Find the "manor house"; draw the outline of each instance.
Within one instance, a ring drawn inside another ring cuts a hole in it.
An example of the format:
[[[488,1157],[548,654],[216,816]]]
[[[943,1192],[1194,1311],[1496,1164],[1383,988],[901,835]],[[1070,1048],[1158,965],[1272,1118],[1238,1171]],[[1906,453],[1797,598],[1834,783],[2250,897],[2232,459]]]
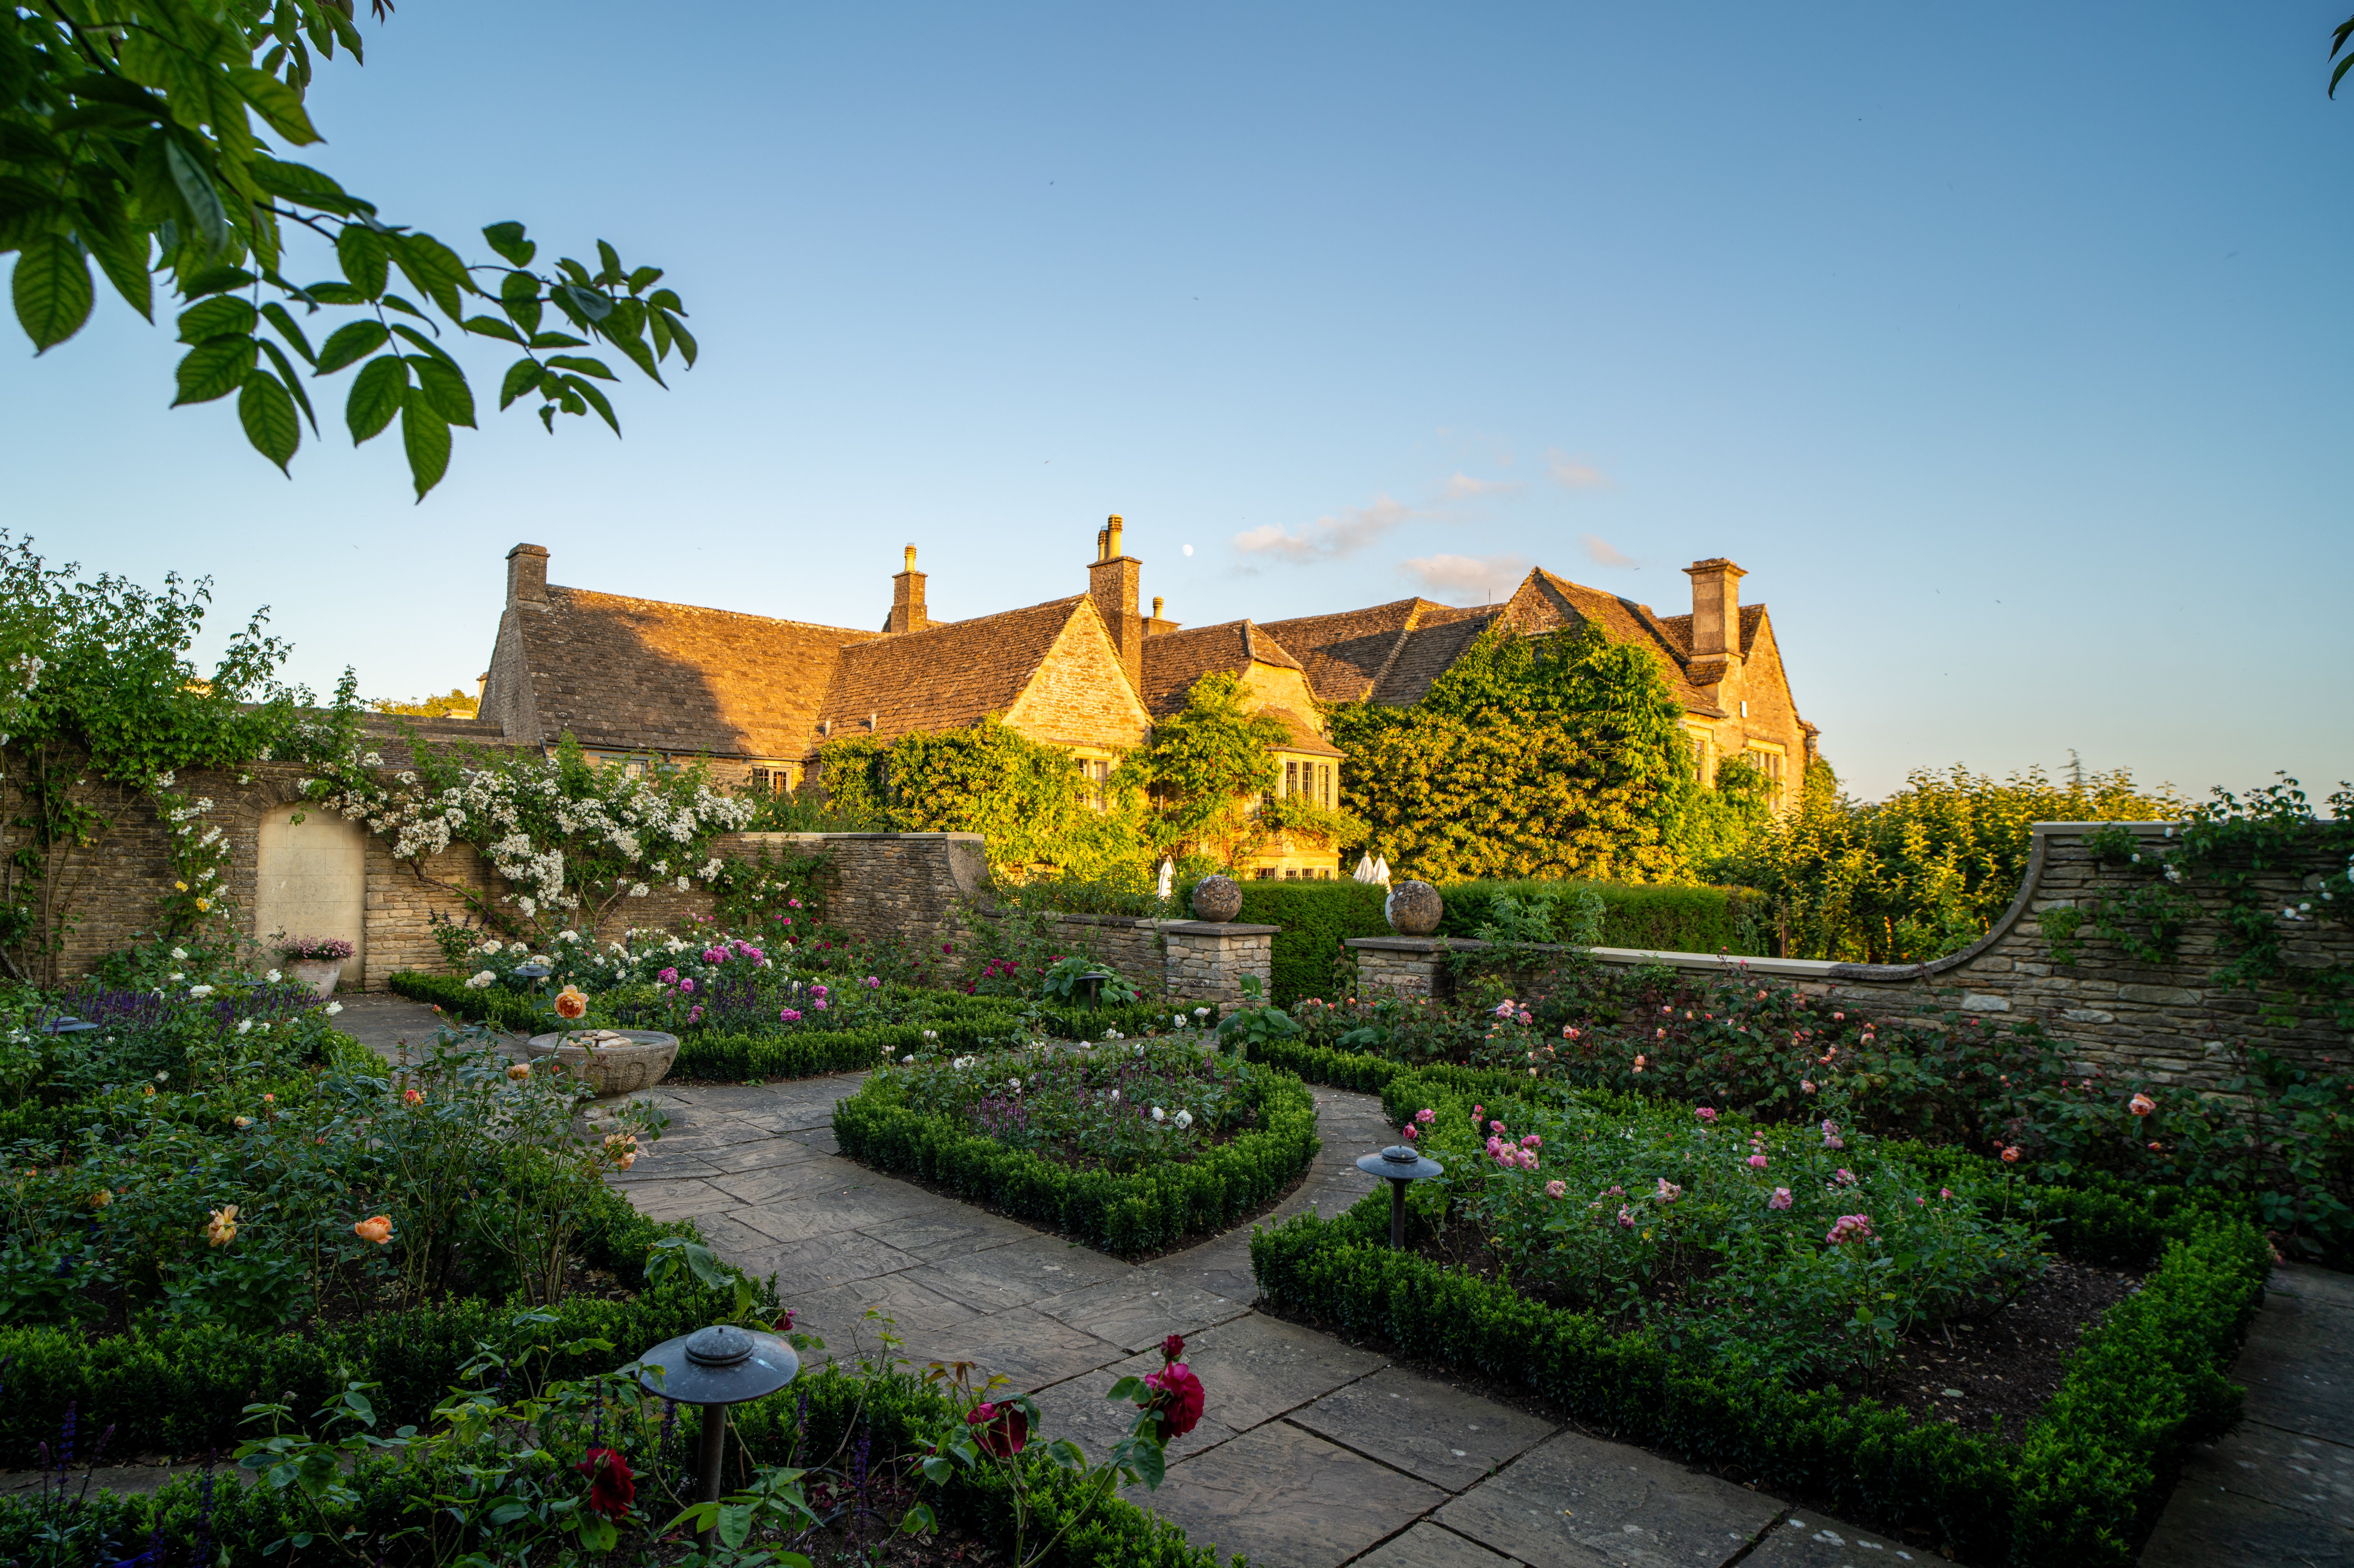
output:
[[[1141,562],[1125,551],[1120,516],[1097,530],[1083,593],[960,621],[931,621],[915,546],[907,546],[880,630],[848,629],[550,585],[547,549],[524,543],[507,553],[506,598],[479,712],[511,744],[551,747],[567,730],[591,757],[629,768],[708,757],[721,778],[778,790],[822,781],[822,749],[832,738],[948,730],[992,715],[1030,738],[1067,748],[1094,782],[1183,704],[1194,683],[1214,671],[1237,675],[1256,706],[1284,724],[1278,789],[1345,809],[1341,753],[1325,737],[1324,705],[1358,700],[1411,705],[1492,625],[1536,634],[1585,624],[1652,651],[1680,701],[1703,779],[1727,757],[1742,756],[1764,771],[1786,807],[1815,748],[1817,731],[1798,717],[1765,606],[1739,603],[1740,567],[1718,557],[1691,565],[1691,612],[1672,616],[1534,568],[1502,604],[1453,609],[1417,597],[1341,613],[1185,628],[1166,617],[1161,598],[1141,609]],[[1261,876],[1332,876],[1340,867],[1328,846],[1277,841],[1250,869]]]

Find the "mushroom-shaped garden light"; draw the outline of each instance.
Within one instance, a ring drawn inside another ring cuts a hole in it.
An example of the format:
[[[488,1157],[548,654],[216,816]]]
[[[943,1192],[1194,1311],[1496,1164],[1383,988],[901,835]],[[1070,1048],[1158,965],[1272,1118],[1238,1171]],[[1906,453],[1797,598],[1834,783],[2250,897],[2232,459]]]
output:
[[[1391,1239],[1393,1249],[1403,1250],[1405,1240],[1405,1192],[1410,1182],[1442,1174],[1445,1167],[1410,1145],[1399,1144],[1360,1157],[1356,1162],[1358,1169],[1392,1182],[1392,1211]]]
[[[702,1406],[702,1425],[698,1463],[701,1500],[715,1503],[721,1495],[726,1406],[768,1395],[790,1384],[801,1367],[796,1352],[783,1338],[730,1325],[716,1325],[662,1342],[639,1358],[638,1381],[646,1391],[679,1403]],[[706,1552],[711,1545],[711,1531],[705,1529],[697,1537]]]

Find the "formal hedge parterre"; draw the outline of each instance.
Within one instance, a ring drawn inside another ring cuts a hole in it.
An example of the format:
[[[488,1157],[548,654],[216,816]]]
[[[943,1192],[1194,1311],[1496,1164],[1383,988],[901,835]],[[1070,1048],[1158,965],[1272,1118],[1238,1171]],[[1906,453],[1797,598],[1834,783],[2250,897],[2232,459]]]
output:
[[[375,1561],[402,1568],[429,1560],[419,1541],[397,1539],[416,1521],[419,1499],[460,1480],[453,1465],[411,1464],[398,1459],[365,1462],[345,1477],[356,1501],[327,1509],[323,1521],[287,1494],[259,1485],[237,1486],[224,1471],[206,1505],[201,1478],[185,1475],[147,1497],[92,1490],[84,1505],[93,1525],[78,1542],[81,1555],[45,1551],[37,1510],[22,1495],[0,1499],[0,1562],[48,1561],[59,1568],[98,1568],[152,1542],[163,1548],[159,1562],[196,1561],[198,1542],[207,1545],[207,1568],[266,1568],[284,1563],[286,1539],[324,1530],[392,1542]],[[875,1463],[912,1453],[956,1417],[955,1406],[938,1392],[906,1372],[868,1378],[831,1365],[805,1372],[783,1392],[733,1409],[731,1425],[745,1457],[754,1465],[809,1464],[867,1440]],[[1040,1563],[1038,1568],[1090,1568],[1111,1563],[1138,1568],[1222,1568],[1216,1552],[1187,1544],[1182,1531],[1127,1500],[1098,1502]],[[969,1531],[1003,1552],[1013,1546],[1013,1506],[1008,1481],[994,1466],[959,1473],[947,1488],[928,1495],[941,1525]],[[1076,1477],[1052,1464],[1038,1443],[1027,1453],[1031,1542],[1052,1539],[1084,1505]],[[607,1369],[627,1359],[618,1353],[601,1359]],[[114,1549],[102,1557],[90,1550],[102,1541]]]
[[[2240,1393],[2225,1375],[2260,1298],[2272,1249],[2238,1205],[2178,1191],[2017,1183],[2011,1200],[2046,1224],[2063,1251],[2086,1261],[2153,1268],[2140,1291],[2112,1309],[2081,1346],[2061,1389],[2019,1446],[1929,1423],[1867,1398],[1771,1386],[1672,1350],[1655,1329],[1619,1334],[1594,1315],[1543,1306],[1512,1288],[1387,1249],[1388,1198],[1378,1193],[1333,1221],[1309,1216],[1253,1236],[1254,1269],[1267,1301],[1352,1332],[1380,1335],[1411,1356],[1532,1389],[1617,1435],[1754,1474],[1762,1487],[1809,1496],[1855,1520],[1890,1529],[1929,1528],[1967,1561],[2125,1564],[2189,1445],[2218,1435],[2236,1418]],[[1503,1072],[1443,1067],[1394,1071],[1381,1086],[1386,1115],[1401,1122],[1426,1105],[1444,1117],[1466,1117],[1476,1101],[1511,1124],[1525,1082]],[[2002,1182],[1999,1164],[1955,1149],[1883,1142],[1878,1150],[1964,1192],[1989,1192]],[[1636,1097],[1592,1088],[1566,1093],[1606,1112],[1640,1104]],[[1327,1052],[1336,1071],[1372,1060]]]
[[[1028,1150],[1010,1149],[954,1118],[924,1115],[907,1104],[893,1074],[877,1073],[854,1095],[836,1102],[832,1124],[842,1153],[880,1169],[939,1183],[969,1200],[988,1203],[1014,1217],[1052,1228],[1114,1255],[1130,1256],[1160,1249],[1187,1235],[1224,1229],[1270,1202],[1305,1171],[1320,1148],[1312,1095],[1295,1075],[1273,1074],[1261,1103],[1261,1125],[1182,1163],[1161,1163],[1127,1175],[1070,1169]]]
[[[249,1333],[216,1324],[144,1327],[95,1340],[72,1328],[0,1326],[0,1467],[31,1465],[38,1444],[56,1441],[69,1405],[86,1433],[116,1427],[111,1452],[190,1454],[234,1446],[246,1403],[281,1398],[300,1411],[313,1409],[351,1380],[383,1383],[376,1405],[396,1424],[425,1418],[482,1343],[516,1343],[515,1309],[478,1298],[456,1298],[295,1333]],[[541,1375],[576,1376],[626,1359],[659,1340],[703,1325],[726,1309],[727,1292],[672,1281],[627,1301],[569,1296],[550,1309],[555,1321],[519,1330],[536,1345],[604,1339],[614,1348],[554,1357]],[[649,1221],[613,1189],[598,1189],[578,1238],[581,1257],[630,1281],[640,1279],[653,1244],[668,1235],[698,1236],[692,1223]]]

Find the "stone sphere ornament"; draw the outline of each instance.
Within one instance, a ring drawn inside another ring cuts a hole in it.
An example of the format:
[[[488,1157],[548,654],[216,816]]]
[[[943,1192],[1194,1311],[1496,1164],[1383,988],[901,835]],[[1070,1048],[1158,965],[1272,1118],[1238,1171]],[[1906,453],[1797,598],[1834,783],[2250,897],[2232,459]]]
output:
[[[1403,936],[1426,937],[1437,929],[1445,908],[1438,889],[1426,882],[1408,879],[1394,884],[1384,901],[1384,915],[1393,930]]]
[[[1195,918],[1205,922],[1221,923],[1232,921],[1239,912],[1242,905],[1242,891],[1235,881],[1223,875],[1211,875],[1198,883],[1192,893],[1192,906]]]

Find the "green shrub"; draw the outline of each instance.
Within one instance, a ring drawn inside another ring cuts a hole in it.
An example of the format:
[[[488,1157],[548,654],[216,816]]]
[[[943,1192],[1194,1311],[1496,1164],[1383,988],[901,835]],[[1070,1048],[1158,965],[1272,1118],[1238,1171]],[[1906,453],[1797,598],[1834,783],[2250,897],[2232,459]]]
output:
[[[1455,883],[1440,888],[1446,909],[1438,930],[1441,936],[1470,939],[1489,922],[1494,899],[1506,895],[1526,902],[1545,898],[1553,902],[1556,939],[1575,940],[1572,915],[1581,898],[1598,898],[1602,906],[1599,928],[1590,945],[1652,950],[1763,956],[1763,931],[1756,924],[1758,895],[1744,888],[1670,884],[1627,885],[1590,881],[1490,880]]]
[[[1118,1256],[1155,1251],[1188,1234],[1221,1230],[1269,1202],[1306,1169],[1320,1147],[1313,1097],[1294,1075],[1279,1074],[1264,1089],[1261,1125],[1182,1164],[1162,1162],[1127,1175],[1076,1170],[970,1131],[963,1117],[927,1116],[907,1105],[900,1075],[876,1073],[857,1093],[836,1103],[832,1125],[843,1154],[875,1167],[939,1183],[970,1199],[989,1202],[1014,1217],[1047,1225]],[[994,1059],[1016,1073],[1028,1058],[1010,1055]]]
[[[1243,900],[1237,921],[1281,927],[1271,946],[1271,994],[1276,1004],[1285,1007],[1305,997],[1331,998],[1339,994],[1334,966],[1345,952],[1342,942],[1351,938],[1387,935],[1390,930],[1383,910],[1386,888],[1346,880],[1308,881],[1252,880],[1240,883]]]

